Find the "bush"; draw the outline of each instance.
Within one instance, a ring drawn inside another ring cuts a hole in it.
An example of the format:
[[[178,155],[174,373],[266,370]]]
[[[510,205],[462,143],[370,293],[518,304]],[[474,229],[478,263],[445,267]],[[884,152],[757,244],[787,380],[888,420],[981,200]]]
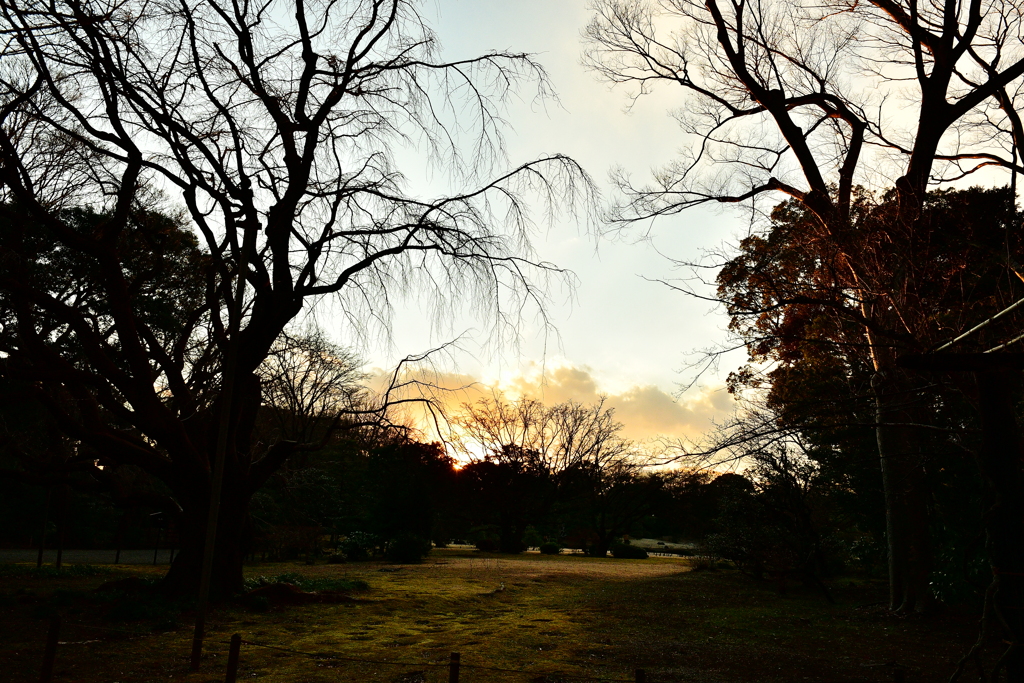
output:
[[[431,542],[412,535],[402,535],[390,541],[385,552],[385,556],[389,561],[402,564],[419,563],[430,552],[432,547]]]
[[[258,588],[279,583],[292,584],[305,591],[317,592],[326,591],[360,591],[370,588],[365,581],[340,579],[306,577],[298,573],[292,572],[269,576],[262,575],[246,578],[243,582],[243,591],[247,593]]]
[[[364,561],[369,560],[372,555],[376,553],[379,542],[378,538],[374,535],[363,532],[352,532],[347,535],[345,539],[339,542],[337,550],[343,554],[347,561]]]
[[[560,543],[549,541],[540,544],[539,549],[542,554],[549,555],[557,555],[561,553],[562,547]]]
[[[476,549],[485,552],[497,552],[498,548],[498,543],[496,540],[489,538],[480,538],[475,543]]]
[[[701,549],[688,557],[688,562],[692,571],[716,571],[718,567],[719,562],[718,558],[705,549]]]
[[[648,559],[649,556],[646,550],[640,547],[631,545],[627,542],[623,543],[614,543],[611,547],[611,552],[614,557],[620,559]]]
[[[53,566],[36,567],[22,564],[0,564],[0,578],[15,577],[50,578],[71,578],[88,577],[112,573],[112,569],[85,564],[75,564],[65,565],[59,569]]]
[[[339,550],[335,550],[327,554],[326,558],[327,564],[342,564],[347,562],[347,557],[343,552]]]
[[[528,526],[524,532],[523,543],[528,547],[539,547],[544,542],[543,538],[534,526]]]
[[[519,554],[527,550],[527,545],[519,540],[511,538],[505,538],[498,542],[498,552],[505,554]]]
[[[477,549],[484,552],[498,552],[500,547],[500,538],[499,527],[495,525],[481,525],[469,529],[468,534],[470,542],[474,544]]]

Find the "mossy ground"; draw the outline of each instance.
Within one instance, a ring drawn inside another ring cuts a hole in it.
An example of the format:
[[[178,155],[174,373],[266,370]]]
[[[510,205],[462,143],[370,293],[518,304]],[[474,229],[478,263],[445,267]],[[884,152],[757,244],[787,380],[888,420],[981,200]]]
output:
[[[37,680],[49,611],[57,607],[65,618],[54,681],[81,683],[157,681],[222,682],[228,638],[233,632],[252,642],[335,657],[314,657],[243,645],[239,679],[287,683],[341,681],[412,683],[446,681],[449,653],[460,652],[464,666],[460,681],[547,682],[605,678],[631,679],[636,668],[645,668],[652,683],[675,681],[890,681],[895,665],[905,670],[907,682],[946,680],[957,657],[976,635],[976,620],[951,613],[925,619],[895,617],[878,605],[883,587],[870,581],[836,582],[832,587],[838,604],[829,606],[818,593],[793,587],[781,597],[773,584],[756,582],[733,571],[690,572],[685,559],[618,560],[563,556],[485,556],[469,551],[435,550],[422,565],[351,564],[310,566],[280,563],[248,567],[248,576],[298,572],[313,580],[338,579],[367,582],[369,590],[353,593],[356,602],[277,607],[261,613],[235,604],[215,610],[209,622],[208,649],[201,672],[189,673],[190,615],[162,605],[116,620],[92,592],[102,582],[126,576],[159,577],[157,568],[119,566],[102,575],[62,577],[4,576],[0,582],[0,658],[4,681]],[[514,674],[470,667],[474,665],[522,671]],[[381,664],[353,662],[342,658],[377,660]]]

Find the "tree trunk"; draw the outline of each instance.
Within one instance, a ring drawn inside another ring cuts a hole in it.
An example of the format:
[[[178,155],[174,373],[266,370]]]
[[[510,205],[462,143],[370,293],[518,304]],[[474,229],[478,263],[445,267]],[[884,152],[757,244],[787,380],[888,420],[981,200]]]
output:
[[[890,597],[890,608],[903,612],[925,612],[934,604],[929,581],[932,560],[925,474],[922,454],[910,429],[890,425],[914,421],[907,406],[911,397],[900,393],[899,370],[890,365],[878,368],[872,380],[876,409],[876,434],[885,497]]]
[[[251,547],[251,521],[248,509],[249,496],[225,490],[221,503],[216,541],[216,554],[214,559],[210,599],[214,602],[222,601],[240,593],[243,587],[243,563]],[[209,499],[196,497],[182,505],[182,512],[178,521],[179,549],[162,584],[163,590],[169,594],[179,596],[197,596],[201,579]]]

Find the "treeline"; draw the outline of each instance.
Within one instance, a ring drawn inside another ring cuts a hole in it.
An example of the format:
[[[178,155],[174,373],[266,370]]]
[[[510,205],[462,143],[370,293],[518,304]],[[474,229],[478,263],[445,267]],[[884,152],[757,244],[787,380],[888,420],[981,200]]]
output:
[[[451,437],[447,444],[422,442],[411,429],[389,421],[360,424],[358,406],[367,403],[359,359],[313,332],[284,335],[261,372],[264,400],[254,428],[258,439],[299,438],[313,446],[290,457],[251,497],[249,517],[238,540],[241,552],[250,559],[336,561],[382,556],[402,561],[419,559],[433,546],[468,542],[487,552],[520,553],[528,546],[579,549],[593,556],[642,554],[625,544],[632,537],[686,543],[693,554],[726,559],[753,576],[786,576],[812,584],[841,572],[885,573],[885,521],[880,480],[872,457],[870,427],[844,427],[845,441],[800,457],[779,445],[780,422],[773,412],[762,415],[775,446],[751,433],[750,412],[723,430],[738,440],[718,449],[743,454],[742,475],[668,462],[679,455],[625,439],[613,411],[601,403],[587,405],[572,401],[550,406],[528,398],[510,401],[498,396],[465,406],[451,418]],[[127,548],[178,545],[180,510],[164,485],[135,466],[101,459],[85,468],[76,466],[73,442],[55,436],[43,407],[28,401],[3,409],[10,439],[0,453],[9,476],[0,479],[0,544],[25,547],[62,542],[64,547]]]
[[[630,538],[651,538],[691,544],[693,554],[714,554],[736,560],[741,568],[755,574],[780,571],[779,558],[802,554],[802,548],[783,549],[792,539],[787,520],[801,520],[804,509],[778,499],[779,484],[763,476],[655,467],[641,448],[619,436],[621,426],[607,407],[569,402],[550,407],[528,399],[511,402],[495,399],[468,406],[455,422],[464,438],[448,446],[411,439],[405,429],[337,428],[322,447],[293,458],[253,495],[250,520],[240,544],[248,557],[260,560],[358,560],[377,555],[405,561],[420,558],[433,546],[468,542],[487,552],[518,553],[530,546],[579,549],[593,556],[638,554],[624,547]],[[99,485],[91,471],[82,474],[66,468],[50,480],[26,476],[0,478],[0,543],[8,547],[55,546],[61,538],[64,548],[148,548],[161,541],[165,547],[176,545],[178,512],[158,481],[129,465],[110,465],[101,471],[120,488]],[[814,571],[830,572],[844,566],[861,533],[834,539],[832,527],[815,528],[830,559]],[[266,431],[298,418],[267,407],[260,419]],[[755,557],[759,549],[742,545],[751,534],[761,543],[776,543],[774,559]],[[766,522],[771,500],[776,500],[774,537],[755,530]],[[751,505],[761,506],[755,517],[749,517]],[[865,545],[878,550],[878,537]],[[458,461],[449,450],[468,460]]]

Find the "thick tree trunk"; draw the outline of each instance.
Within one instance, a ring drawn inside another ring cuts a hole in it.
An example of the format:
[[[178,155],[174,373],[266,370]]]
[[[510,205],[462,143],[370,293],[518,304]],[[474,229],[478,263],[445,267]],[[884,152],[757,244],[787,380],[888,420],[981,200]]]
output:
[[[910,397],[899,393],[898,368],[880,367],[872,379],[876,410],[876,435],[881,468],[886,511],[886,526],[890,595],[890,607],[901,612],[926,611],[934,604],[929,583],[932,559],[926,482],[922,454],[910,429],[893,425],[914,421],[907,406]]]
[[[220,509],[216,542],[216,551],[211,582],[211,601],[217,602],[225,600],[241,592],[243,583],[243,562],[251,547],[251,522],[248,509],[250,496],[225,490]],[[208,499],[196,497],[183,505],[181,515],[178,521],[179,549],[162,584],[163,590],[171,595],[182,596],[198,596],[202,568],[208,508]]]

